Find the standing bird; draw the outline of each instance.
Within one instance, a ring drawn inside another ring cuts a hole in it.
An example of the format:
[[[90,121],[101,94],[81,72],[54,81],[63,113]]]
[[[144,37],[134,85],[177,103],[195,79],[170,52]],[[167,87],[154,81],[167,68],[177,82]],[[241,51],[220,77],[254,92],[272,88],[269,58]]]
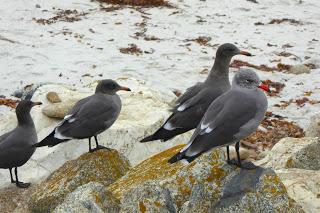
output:
[[[141,142],[146,142],[158,140],[166,141],[178,135],[186,132],[197,127],[207,109],[212,102],[213,101],[222,94],[230,89],[229,74],[229,67],[232,56],[241,55],[251,56],[251,54],[245,51],[241,51],[233,44],[226,43],[219,47],[216,53],[216,59],[208,77],[204,82],[200,83],[200,82],[189,88],[187,90],[177,101],[177,105],[171,110],[173,112],[169,118],[165,122],[155,133],[141,140]]]
[[[100,149],[107,148],[98,144],[97,135],[111,127],[118,117],[121,110],[122,105],[120,97],[115,93],[120,90],[131,91],[129,88],[121,86],[113,80],[108,79],[100,81],[95,90],[95,94],[79,101],[75,105],[49,135],[40,142],[34,145],[37,147],[47,146],[51,147],[64,142],[74,139],[82,139],[89,138],[89,153]],[[91,144],[91,138],[94,137],[96,144],[96,148],[92,149]]]
[[[27,100],[22,100],[18,105],[16,109],[16,114],[18,122],[17,127],[13,130],[0,136],[0,168],[5,169],[9,169],[11,179],[11,183],[15,183],[17,187],[26,188],[30,186],[30,183],[24,183],[19,181],[18,176],[17,168],[25,164],[31,157],[35,151],[36,148],[32,146],[38,141],[35,126],[31,116],[30,111],[32,107],[37,105],[41,105],[41,102],[34,102]],[[13,179],[12,170],[14,168],[16,180]]]
[[[234,76],[231,89],[212,102],[191,138],[189,143],[178,153],[169,160],[170,163],[174,163],[185,158],[188,162],[192,161],[203,153],[220,146],[227,146],[227,159],[229,164],[234,164],[240,167],[248,169],[252,169],[252,163],[249,167],[241,164],[239,149],[239,144],[240,140],[246,137],[256,130],[263,119],[268,106],[266,95],[259,88],[264,90],[270,92],[268,86],[261,84],[259,78],[255,72],[247,69],[241,70]],[[238,161],[230,161],[228,145],[236,143],[236,149]]]

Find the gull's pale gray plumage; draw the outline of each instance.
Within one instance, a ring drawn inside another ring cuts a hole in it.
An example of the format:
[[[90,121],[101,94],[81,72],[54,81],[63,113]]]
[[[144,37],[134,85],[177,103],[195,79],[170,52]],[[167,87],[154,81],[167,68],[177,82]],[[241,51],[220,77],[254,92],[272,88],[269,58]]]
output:
[[[204,82],[200,82],[189,88],[187,90],[177,101],[177,105],[172,110],[172,114],[158,130],[154,134],[143,139],[141,142],[146,142],[161,139],[159,140],[165,141],[190,130],[196,128],[201,119],[209,106],[214,100],[222,94],[230,89],[229,74],[229,66],[231,59],[234,55],[241,54],[251,55],[249,53],[239,50],[234,44],[222,44],[219,48],[217,52],[215,61],[208,77]]]
[[[263,119],[267,108],[267,100],[265,94],[259,89],[257,84],[254,88],[246,88],[238,85],[238,83],[234,79],[232,89],[222,95],[212,102],[191,138],[189,144],[176,155],[171,158],[169,162],[172,163],[182,159],[186,159],[190,162],[203,153],[220,146],[226,146],[234,143],[246,137],[256,130]],[[236,74],[235,78],[243,73],[252,73],[252,71],[247,70],[243,70]]]
[[[110,127],[117,119],[121,110],[121,106],[122,106],[120,97],[115,93],[119,90],[129,90],[129,88],[119,86],[117,83],[111,80],[103,80],[106,81],[99,84],[106,84],[105,89],[98,84],[95,94],[79,101],[75,105],[69,112],[65,117],[49,135],[39,143],[35,145],[38,147],[43,146],[54,146],[62,142],[67,141],[71,139],[80,139],[89,138],[89,149],[91,152],[91,143],[90,138],[95,137]],[[107,84],[114,84],[115,88],[111,92],[112,88]]]
[[[11,176],[11,182],[15,182],[19,187],[27,187],[31,184],[25,184],[18,181],[17,168],[25,164],[31,157],[35,151],[35,147],[32,146],[38,141],[35,126],[30,114],[30,111],[33,106],[41,104],[40,102],[34,102],[23,100],[18,105],[16,111],[18,122],[17,127],[11,131],[0,136],[0,168],[5,169],[9,169]],[[16,181],[13,181],[11,171],[15,167],[16,175]]]

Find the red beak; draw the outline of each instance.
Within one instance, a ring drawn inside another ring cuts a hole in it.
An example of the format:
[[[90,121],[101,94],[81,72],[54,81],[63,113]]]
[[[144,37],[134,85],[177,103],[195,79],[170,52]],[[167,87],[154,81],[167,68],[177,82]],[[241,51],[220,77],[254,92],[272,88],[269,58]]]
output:
[[[271,91],[268,85],[261,83],[258,87],[263,90],[269,93],[271,93]]]
[[[245,51],[240,51],[239,55],[240,53],[240,55],[251,56],[255,56],[250,53]]]

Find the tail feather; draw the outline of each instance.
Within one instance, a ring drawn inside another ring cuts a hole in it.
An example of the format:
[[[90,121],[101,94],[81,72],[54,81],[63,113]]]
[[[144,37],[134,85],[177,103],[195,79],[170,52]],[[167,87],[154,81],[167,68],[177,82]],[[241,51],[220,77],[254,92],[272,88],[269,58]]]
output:
[[[173,138],[178,135],[182,134],[192,129],[190,128],[179,128],[172,130],[167,130],[162,127],[156,131],[153,135],[148,136],[140,141],[142,143],[148,142],[156,140],[161,140],[163,142],[167,141]]]
[[[49,135],[40,142],[33,145],[35,147],[41,147],[45,146],[52,147],[58,144],[69,140],[70,139],[58,139],[54,137],[55,131],[52,131]]]
[[[203,153],[199,153],[195,155],[191,156],[186,156],[185,154],[187,150],[183,150],[185,151],[179,152],[172,157],[167,161],[171,164],[172,164],[176,162],[184,159],[190,163],[202,154]]]
[[[149,142],[157,139],[154,139],[154,135],[151,135],[146,137],[143,139],[139,141],[142,143]]]

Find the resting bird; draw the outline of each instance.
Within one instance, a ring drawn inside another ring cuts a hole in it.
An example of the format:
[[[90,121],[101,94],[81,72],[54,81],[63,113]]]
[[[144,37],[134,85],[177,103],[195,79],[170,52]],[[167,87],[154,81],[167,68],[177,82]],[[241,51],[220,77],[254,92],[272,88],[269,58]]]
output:
[[[166,141],[180,134],[182,134],[192,129],[196,128],[210,104],[219,96],[230,89],[229,74],[229,65],[232,57],[239,54],[249,56],[252,54],[244,51],[240,51],[234,44],[227,43],[220,46],[217,51],[214,64],[207,79],[202,83],[198,83],[194,86],[188,89],[177,101],[177,105],[172,110],[172,114],[158,130],[153,134],[141,140],[141,142],[147,142],[155,140],[159,140]]]
[[[95,90],[95,94],[79,101],[75,105],[49,135],[40,142],[35,145],[37,147],[47,146],[51,147],[64,142],[74,139],[83,139],[88,138],[89,142],[89,153],[100,149],[107,148],[98,144],[97,135],[110,128],[117,119],[119,115],[122,105],[120,97],[115,93],[120,90],[131,91],[129,88],[121,86],[113,80],[108,79],[100,81]],[[91,144],[91,138],[94,137],[96,145],[96,148],[92,149]]]
[[[17,168],[24,165],[31,157],[35,151],[36,148],[32,146],[38,141],[35,126],[31,116],[30,111],[33,106],[40,105],[42,102],[34,102],[27,100],[22,100],[18,105],[16,109],[16,114],[18,122],[17,127],[13,130],[0,136],[0,168],[5,169],[9,169],[11,179],[11,183],[15,183],[17,187],[26,188],[30,186],[30,183],[24,183],[19,181],[18,175]],[[14,168],[16,180],[13,179],[12,170]]]
[[[240,140],[248,136],[256,130],[263,119],[268,106],[266,96],[260,88],[269,92],[268,86],[261,84],[259,78],[256,73],[248,69],[241,70],[234,76],[231,89],[212,102],[191,138],[189,143],[178,153],[169,160],[170,164],[178,161],[184,159],[190,162],[192,161],[203,153],[217,147],[227,146],[227,162],[248,169],[255,167],[242,165],[241,163],[239,151],[239,144]],[[236,149],[238,161],[231,161],[229,155],[229,145],[233,144],[236,143]]]

